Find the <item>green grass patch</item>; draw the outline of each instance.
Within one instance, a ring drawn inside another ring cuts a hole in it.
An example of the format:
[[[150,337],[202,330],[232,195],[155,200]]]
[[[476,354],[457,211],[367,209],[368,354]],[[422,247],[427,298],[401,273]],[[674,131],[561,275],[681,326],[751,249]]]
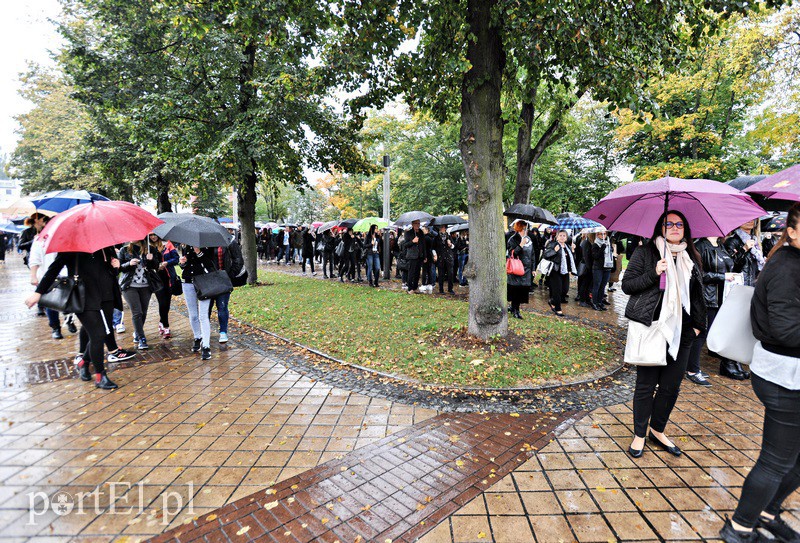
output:
[[[269,285],[235,289],[231,299],[231,312],[240,320],[319,350],[344,361],[429,383],[458,386],[501,387],[528,386],[555,379],[571,378],[589,372],[614,361],[619,356],[614,345],[602,332],[563,320],[528,313],[522,321],[510,319],[510,336],[487,343],[472,340],[465,333],[469,305],[461,300],[362,287],[277,273],[269,273]]]

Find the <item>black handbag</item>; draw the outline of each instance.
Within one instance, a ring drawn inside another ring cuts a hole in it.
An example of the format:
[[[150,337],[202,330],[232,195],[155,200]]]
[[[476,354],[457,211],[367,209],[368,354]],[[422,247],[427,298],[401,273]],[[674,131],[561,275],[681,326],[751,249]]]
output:
[[[179,296],[183,294],[183,292],[182,283],[180,279],[176,279],[172,280],[171,278],[171,292],[173,296]]]
[[[216,270],[211,272],[196,276],[195,275],[192,279],[198,299],[203,300],[215,298],[220,295],[233,292],[233,286],[229,276],[224,270]]]
[[[65,313],[83,313],[85,305],[85,285],[80,277],[78,273],[78,262],[76,256],[76,262],[75,275],[66,277],[58,277],[54,282],[51,288],[45,293],[41,295],[39,302],[40,306]]]
[[[149,285],[154,293],[161,291],[164,287],[164,282],[156,271],[151,270],[147,270],[146,274],[148,281]]]

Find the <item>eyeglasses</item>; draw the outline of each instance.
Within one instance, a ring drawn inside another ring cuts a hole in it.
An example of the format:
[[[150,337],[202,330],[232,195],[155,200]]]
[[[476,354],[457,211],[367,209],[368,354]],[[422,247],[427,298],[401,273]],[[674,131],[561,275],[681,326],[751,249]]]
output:
[[[681,221],[675,222],[667,221],[666,224],[666,228],[669,229],[673,228],[682,229],[684,228],[684,223]]]

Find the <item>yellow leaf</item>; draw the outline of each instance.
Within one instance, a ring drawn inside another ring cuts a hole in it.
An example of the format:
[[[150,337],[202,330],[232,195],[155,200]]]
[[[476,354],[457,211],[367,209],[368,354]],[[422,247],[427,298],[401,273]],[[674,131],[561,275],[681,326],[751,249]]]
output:
[[[477,534],[477,537],[480,539],[486,538],[486,533],[482,531]]]
[[[277,493],[278,492],[274,489],[270,489],[266,490],[266,492],[267,495],[272,495]]]
[[[217,515],[216,514],[212,514],[208,516],[207,516],[205,520],[208,521],[212,521],[216,519],[217,517]],[[277,502],[276,503],[277,505]]]
[[[476,366],[482,365],[484,362],[484,360],[480,359],[475,359],[470,362],[471,365]]]
[[[457,460],[456,463],[456,465],[460,467],[464,465],[464,462],[461,460]]]
[[[242,535],[246,533],[250,530],[250,526],[246,526],[237,531],[236,535]]]
[[[270,502],[264,505],[264,507],[266,510],[270,510],[278,506],[279,501],[272,501],[274,502]]]
[[[520,416],[519,413],[511,413],[510,416],[513,417],[518,417]]]
[[[599,492],[605,492],[606,490],[606,488],[601,486],[597,486],[596,489]]]
[[[322,524],[325,524],[329,522],[329,519],[327,518],[322,518],[321,521]]]

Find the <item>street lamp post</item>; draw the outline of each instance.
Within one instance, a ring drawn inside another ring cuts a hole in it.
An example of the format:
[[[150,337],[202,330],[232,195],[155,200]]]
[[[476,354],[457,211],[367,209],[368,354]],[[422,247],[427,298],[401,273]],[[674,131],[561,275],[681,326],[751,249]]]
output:
[[[390,213],[390,159],[389,155],[383,155],[384,176],[383,181],[383,216],[384,220],[389,221]],[[390,280],[391,276],[390,263],[390,238],[388,229],[383,237],[384,248],[383,253],[383,257],[384,280]]]

